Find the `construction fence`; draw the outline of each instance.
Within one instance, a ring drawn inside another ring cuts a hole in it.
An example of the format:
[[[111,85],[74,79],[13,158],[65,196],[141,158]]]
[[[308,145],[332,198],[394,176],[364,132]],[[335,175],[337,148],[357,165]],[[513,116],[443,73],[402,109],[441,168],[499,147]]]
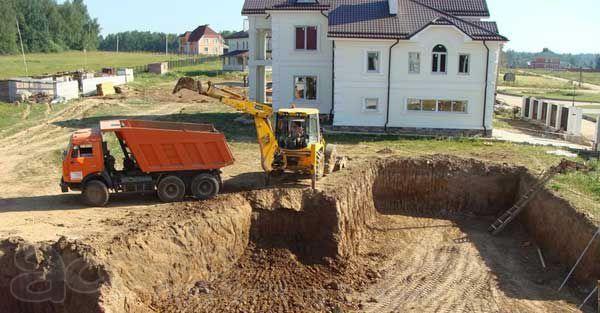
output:
[[[156,63],[167,63],[167,68],[172,69],[184,67],[194,66],[202,64],[208,64],[208,63],[220,61],[221,57],[219,56],[205,56],[189,57],[189,56],[184,58],[172,60],[161,62]],[[136,74],[149,72],[150,63],[145,65],[135,66],[131,67]]]
[[[582,137],[582,128],[583,110],[578,107],[563,104],[553,103],[548,100],[531,97],[523,97],[522,100],[521,114],[524,119],[540,123],[550,130],[564,133],[567,140],[578,142]]]

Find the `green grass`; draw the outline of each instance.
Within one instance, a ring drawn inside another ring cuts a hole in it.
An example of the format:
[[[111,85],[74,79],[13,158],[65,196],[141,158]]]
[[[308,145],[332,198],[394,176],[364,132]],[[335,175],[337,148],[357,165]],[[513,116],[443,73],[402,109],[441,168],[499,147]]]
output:
[[[534,89],[510,89],[499,87],[498,92],[511,95],[518,96],[530,96],[534,97],[539,98],[570,101],[573,100],[573,90],[557,89],[546,89],[542,88]],[[600,93],[585,93],[576,91],[574,94],[575,96],[575,101],[582,102],[593,102],[600,103]]]
[[[571,84],[567,82],[557,80],[545,77],[536,76],[517,73],[515,82],[509,82],[503,80],[503,72],[500,77],[498,82],[498,86],[512,87],[529,88],[541,88],[564,89],[571,89],[573,88]]]
[[[566,79],[573,81],[579,81],[580,77],[580,72],[558,71],[530,70],[535,73],[546,75],[558,77]],[[600,72],[594,73],[589,73],[583,72],[583,82],[598,85],[600,85]]]
[[[7,137],[21,130],[34,126],[40,122],[41,120],[49,115],[55,114],[69,104],[63,104],[53,105],[51,109],[45,104],[21,104],[19,105],[3,103],[0,102],[0,138]]]
[[[80,51],[68,51],[70,52],[41,54],[26,54],[29,75],[39,75],[64,71],[72,71],[80,69],[99,70],[104,67],[130,67],[148,64],[149,63],[177,59],[176,55],[165,56],[165,55],[146,53],[135,53],[123,52],[119,53],[111,52],[101,52],[97,51],[84,53]],[[6,56],[0,56],[0,79],[18,76],[25,76],[26,74],[21,55],[8,55]]]

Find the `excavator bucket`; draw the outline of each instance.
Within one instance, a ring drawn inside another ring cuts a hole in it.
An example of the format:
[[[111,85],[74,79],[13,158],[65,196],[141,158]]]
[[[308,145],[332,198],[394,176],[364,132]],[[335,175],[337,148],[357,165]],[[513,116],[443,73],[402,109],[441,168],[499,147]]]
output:
[[[223,88],[215,88],[212,82],[209,82],[205,84],[202,81],[194,79],[190,77],[181,77],[178,81],[172,92],[174,94],[184,89],[194,91],[202,95],[214,98],[219,100],[223,97],[227,97],[238,100],[245,100],[245,97],[227,89]]]

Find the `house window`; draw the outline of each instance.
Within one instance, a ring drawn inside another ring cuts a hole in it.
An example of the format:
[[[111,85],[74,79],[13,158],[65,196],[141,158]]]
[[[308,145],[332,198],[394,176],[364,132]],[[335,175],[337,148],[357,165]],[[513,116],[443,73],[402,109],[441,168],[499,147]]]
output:
[[[432,72],[435,73],[446,73],[447,61],[447,50],[445,46],[441,45],[436,45],[433,50],[432,57]]]
[[[369,51],[371,52],[367,52],[367,72],[370,73],[379,73],[380,71],[380,52],[374,51]]]
[[[296,41],[295,46],[296,50],[317,50],[317,27],[313,26],[308,26],[304,27],[296,27]]]
[[[408,99],[407,104],[407,110],[412,111],[435,112],[467,113],[467,106],[468,102],[460,100],[443,100],[421,99]]]
[[[409,55],[409,73],[417,74],[420,73],[420,53],[416,52],[410,52]]]
[[[317,77],[313,76],[295,76],[294,79],[294,100],[317,100]]]
[[[379,99],[377,98],[365,98],[364,101],[364,111],[372,112],[376,112],[379,111]]]
[[[470,68],[470,59],[469,55],[465,54],[461,54],[460,56],[459,54],[459,73],[462,74],[469,74]]]

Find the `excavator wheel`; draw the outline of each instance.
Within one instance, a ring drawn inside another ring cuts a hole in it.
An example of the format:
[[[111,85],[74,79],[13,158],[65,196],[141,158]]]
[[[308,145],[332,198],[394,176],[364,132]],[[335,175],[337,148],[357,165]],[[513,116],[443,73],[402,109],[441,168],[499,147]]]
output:
[[[185,184],[182,179],[176,176],[171,175],[164,178],[160,181],[157,187],[158,196],[162,202],[177,202],[182,201],[185,195]]]
[[[87,182],[86,182],[83,188],[82,193],[82,197],[84,202],[89,205],[99,207],[105,206],[108,202],[109,198],[109,194],[107,186],[102,181],[96,180],[92,180]]]

